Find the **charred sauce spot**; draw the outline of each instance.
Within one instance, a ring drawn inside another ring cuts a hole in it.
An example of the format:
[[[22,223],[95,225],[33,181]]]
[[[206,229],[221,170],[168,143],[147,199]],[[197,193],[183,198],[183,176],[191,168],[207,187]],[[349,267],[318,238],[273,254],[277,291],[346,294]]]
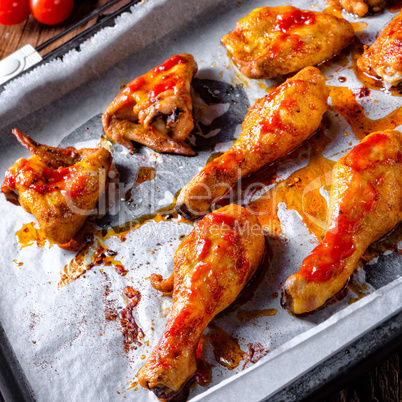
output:
[[[361,98],[366,97],[370,95],[370,90],[371,89],[367,88],[364,84],[360,89],[357,95],[358,98]]]
[[[264,347],[261,343],[250,343],[246,346],[248,346],[249,350],[244,362],[243,369],[244,370],[247,364],[250,363],[254,364],[256,363],[263,357],[269,353],[269,350]]]
[[[118,316],[116,306],[117,300],[108,298],[112,292],[112,284],[110,280],[108,275],[104,272],[102,272],[102,275],[105,280],[103,299],[104,309],[104,315],[106,320],[108,321],[112,321],[116,320]]]
[[[133,315],[133,309],[137,306],[141,299],[141,293],[130,286],[127,286],[123,291],[126,296],[130,300],[126,307],[119,313],[119,317],[122,327],[124,348],[125,352],[129,351],[131,345],[141,346],[142,345],[139,339],[143,338],[145,335],[143,331],[137,324]]]
[[[117,254],[117,252],[108,249],[100,245],[96,251],[93,257],[93,262],[89,265],[89,269],[96,265],[110,266],[114,266],[117,273],[122,276],[125,276],[128,272],[120,261],[116,261],[114,258]]]

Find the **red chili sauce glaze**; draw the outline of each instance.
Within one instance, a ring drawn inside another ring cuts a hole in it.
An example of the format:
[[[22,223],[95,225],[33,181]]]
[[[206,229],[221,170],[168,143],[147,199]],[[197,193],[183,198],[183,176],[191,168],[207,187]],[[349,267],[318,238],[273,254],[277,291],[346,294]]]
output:
[[[240,228],[236,227],[237,218],[228,215],[217,213],[215,212],[206,216],[198,225],[201,226],[201,230],[206,232],[210,231],[212,225],[222,225],[221,236],[222,240],[225,244],[221,246],[223,252],[227,255],[231,255],[232,261],[236,261],[236,269],[240,274],[239,280],[242,281],[247,273],[248,272],[249,264],[248,260],[244,257],[244,249],[241,237]]]
[[[17,172],[9,169],[6,173],[4,182],[2,186],[2,190],[6,188],[13,190],[17,190],[17,186],[33,190],[40,194],[46,194],[55,191],[65,190],[69,196],[76,197],[81,194],[85,188],[86,180],[86,176],[78,176],[76,167],[75,166],[56,169],[50,169],[39,164],[34,166],[33,167],[29,160],[23,159]]]
[[[214,224],[225,224],[232,228],[236,222],[236,218],[222,214],[216,212],[206,216],[204,219],[205,223]]]
[[[189,335],[191,335],[182,330],[187,327],[188,328],[187,324],[193,320],[191,312],[191,306],[184,306],[177,315],[168,320],[165,330],[162,337],[157,347],[161,350],[169,350],[172,346],[172,339],[177,341],[178,338],[182,342],[182,346],[188,344],[191,339]],[[181,345],[176,345],[179,347]],[[163,364],[163,361],[160,362]]]
[[[345,161],[346,165],[359,172],[365,169],[374,164],[378,164],[379,161],[383,162],[387,162],[384,158],[384,151],[390,150],[388,149],[393,146],[391,139],[383,133],[378,133],[372,136],[351,150]],[[391,161],[395,159],[392,157],[388,159]]]
[[[134,92],[138,90],[140,88],[145,84],[145,80],[142,76],[137,78],[136,78],[127,85],[127,86],[130,90],[130,91]]]
[[[284,83],[264,97],[263,100],[263,104],[262,102],[261,108],[269,107],[268,103],[272,102],[278,95],[285,91],[289,88],[295,85],[301,85],[302,87],[305,82],[305,81],[297,79],[289,81],[288,81]],[[293,108],[297,102],[295,98],[287,98],[283,99],[280,106],[284,108],[289,109]]]
[[[148,99],[153,102],[159,94],[168,90],[170,90],[174,88],[178,85],[179,82],[184,82],[175,76],[169,75],[166,76],[162,77],[161,81],[152,88],[148,95]]]
[[[147,90],[149,88],[142,88],[147,84],[147,80],[143,77],[149,76],[149,81],[152,81],[157,75],[170,70],[177,65],[187,63],[187,60],[183,57],[179,55],[173,56],[162,64],[154,68],[148,73],[133,80],[123,89],[122,94],[128,96],[133,93],[141,89]],[[148,96],[148,101],[154,102],[157,96],[161,93],[168,90],[173,89],[179,82],[183,81],[179,79],[173,74],[169,74],[164,76],[163,76],[159,82],[150,89]],[[128,105],[131,101],[127,98],[126,102]]]
[[[197,259],[201,260],[205,258],[209,251],[211,245],[211,241],[209,239],[205,238],[200,238],[202,239],[197,240],[196,245],[197,255]]]
[[[175,65],[180,64],[184,64],[188,61],[185,58],[179,55],[175,55],[171,57],[171,58],[167,60],[162,64],[152,69],[151,72],[155,74],[159,74],[159,73],[167,71],[173,68]]]
[[[334,228],[329,229],[324,239],[303,262],[302,266],[299,271],[299,273],[306,277],[310,281],[321,282],[329,280],[335,272],[339,272],[339,270],[343,269],[343,259],[348,257],[354,252],[355,248],[352,235],[349,233],[352,226],[347,222],[339,220]],[[346,233],[342,231],[346,229]]]
[[[304,47],[305,43],[298,34],[281,33],[277,38],[277,40],[272,43],[267,49],[267,54],[270,58],[275,59],[279,56],[284,49],[283,43],[287,42],[286,43],[291,45],[291,49],[287,49],[286,51],[291,50],[294,52],[298,52]]]
[[[283,131],[289,129],[289,125],[284,123],[280,112],[286,110],[291,113],[293,109],[297,106],[297,100],[294,98],[284,98],[280,103],[279,107],[272,108],[273,112],[265,119],[258,123],[255,127],[255,134],[259,137],[260,135],[264,135],[268,133],[274,133],[279,130]],[[295,83],[295,81],[291,81],[285,84],[281,87],[274,91],[272,91],[276,94],[271,93],[264,98],[264,107],[270,108],[267,104],[273,100],[279,93],[285,90]]]
[[[274,31],[280,31],[284,33],[288,32],[289,30],[294,29],[303,25],[311,25],[315,23],[316,17],[313,12],[299,10],[298,8],[293,10],[282,14],[277,15],[275,24],[272,29]]]

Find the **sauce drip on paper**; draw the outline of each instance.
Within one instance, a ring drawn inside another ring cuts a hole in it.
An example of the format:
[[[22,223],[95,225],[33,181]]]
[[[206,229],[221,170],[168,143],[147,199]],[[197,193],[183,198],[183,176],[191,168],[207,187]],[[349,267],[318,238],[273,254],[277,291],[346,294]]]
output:
[[[128,352],[132,344],[136,346],[140,346],[143,344],[138,340],[145,336],[141,328],[137,324],[133,315],[133,309],[137,306],[141,299],[141,293],[130,286],[126,286],[124,290],[125,296],[129,299],[129,303],[127,305],[119,314],[119,318],[121,323],[124,341],[124,348],[125,352]]]
[[[238,310],[237,314],[237,318],[241,321],[249,321],[256,318],[267,316],[273,316],[277,314],[277,309],[263,309],[261,310]]]
[[[393,129],[402,124],[402,107],[396,109],[384,117],[376,120],[373,120],[367,117],[364,107],[357,101],[355,92],[346,87],[330,87],[330,95],[334,109],[349,123],[357,139],[360,140],[370,133],[389,129]]]
[[[125,237],[131,230],[136,230],[149,221],[153,221],[157,223],[164,221],[168,221],[179,217],[175,209],[176,201],[180,191],[175,194],[173,202],[169,205],[160,209],[153,213],[144,215],[134,220],[112,228],[95,231],[93,240],[80,250],[74,258],[65,266],[61,272],[61,279],[59,283],[59,288],[66,285],[76,279],[96,265],[113,265],[118,273],[124,276],[127,272],[121,262],[108,258],[102,257],[102,252],[108,249],[102,242],[112,237],[118,237],[121,241],[125,241]],[[180,218],[180,222],[187,223],[193,225],[193,222],[187,221],[183,218]],[[110,254],[105,257],[115,257]]]
[[[327,203],[325,199],[320,193],[320,188],[328,190],[331,183],[331,173],[334,162],[323,157],[322,154],[326,146],[331,140],[321,129],[318,134],[312,138],[297,151],[300,154],[306,153],[306,157],[310,153],[310,160],[306,167],[300,169],[291,174],[288,178],[277,183],[269,190],[257,200],[249,204],[249,208],[256,214],[262,227],[273,237],[278,237],[282,232],[280,221],[278,215],[278,204],[284,202],[287,208],[297,211],[302,218],[303,222],[311,232],[321,241],[326,231]]]
[[[260,360],[263,357],[269,353],[269,349],[266,349],[262,344],[257,342],[258,343],[250,343],[247,345],[249,349],[248,354],[244,361],[243,370],[244,370],[247,364],[250,363],[254,364]]]
[[[109,266],[113,266],[118,274],[122,276],[126,275],[128,271],[124,268],[123,264],[115,259],[117,252],[110,250],[96,237],[94,240],[87,244],[76,255],[63,269],[60,273],[60,280],[58,287],[60,288],[70,283],[97,265]]]
[[[206,361],[203,357],[203,348],[205,343],[205,339],[201,338],[196,351],[196,355],[197,369],[195,375],[196,380],[198,384],[202,386],[206,386],[211,383],[212,379],[212,369],[214,365]]]
[[[33,245],[35,242],[38,247],[43,247],[47,240],[42,230],[40,229],[36,229],[34,221],[27,224],[24,224],[20,230],[15,233],[18,239],[18,243],[20,248],[21,249],[25,247]]]
[[[225,331],[217,326],[213,322],[207,327],[211,329],[207,334],[203,336],[204,339],[209,341],[213,347],[215,358],[218,363],[230,370],[232,370],[237,367],[247,354],[241,350],[238,340],[232,337]]]
[[[147,181],[151,181],[155,179],[156,175],[156,171],[155,168],[149,167],[140,167],[137,174],[136,179],[132,187],[126,192],[125,197],[126,201],[131,202],[133,199],[133,191],[141,184]]]

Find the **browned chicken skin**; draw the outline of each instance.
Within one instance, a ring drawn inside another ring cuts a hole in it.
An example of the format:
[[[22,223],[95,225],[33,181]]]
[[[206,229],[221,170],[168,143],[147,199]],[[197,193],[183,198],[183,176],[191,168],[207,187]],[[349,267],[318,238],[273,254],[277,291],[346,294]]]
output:
[[[379,12],[383,10],[386,4],[386,0],[330,0],[329,2],[333,7],[338,8],[344,9],[349,13],[358,15],[359,17],[363,17],[370,12],[371,13],[375,13]]]
[[[382,32],[375,42],[369,47],[365,47],[364,53],[357,61],[357,67],[367,75],[379,78],[393,86],[395,86],[402,82],[402,10],[387,26]]]
[[[334,167],[330,203],[329,207],[328,232],[323,240],[304,261],[299,271],[287,279],[282,290],[282,306],[298,314],[308,312],[320,307],[329,299],[336,295],[345,285],[361,257],[369,245],[383,236],[402,220],[402,134],[398,131],[385,131],[370,134],[353,149],[339,160]]]
[[[196,370],[196,351],[201,335],[213,317],[232,303],[257,270],[263,257],[265,246],[265,242],[261,227],[256,217],[246,209],[232,204],[205,216],[179,246],[174,257],[174,285],[172,309],[162,337],[145,364],[138,373],[138,380],[140,385],[153,391],[160,399],[172,399],[188,380],[192,378]]]
[[[197,71],[197,65],[192,55],[188,54],[174,55],[162,64],[130,82],[113,101],[102,116],[103,127],[108,137],[126,147],[133,153],[132,141],[138,142],[158,152],[165,153],[173,153],[187,155],[195,155],[194,151],[184,141],[194,127],[192,112],[192,102],[190,94],[190,84]]]
[[[354,36],[353,28],[350,23],[343,19],[324,13],[300,10],[291,6],[281,6],[277,7],[264,7],[255,9],[249,14],[238,21],[233,32],[223,37],[221,41],[229,52],[234,62],[241,72],[249,78],[271,78],[298,71],[305,67],[318,64],[331,58],[338,53],[351,42]]]
[[[241,178],[250,175],[266,165],[286,155],[297,147],[318,129],[323,115],[327,109],[328,90],[325,84],[325,78],[316,67],[307,67],[265,97],[257,101],[254,106],[249,109],[242,126],[242,131],[239,137],[232,147],[220,157],[209,163],[182,189],[177,201],[176,210],[182,215],[188,219],[203,215],[208,212],[213,201],[222,196]]]
[[[103,148],[77,150],[72,147],[64,149],[38,144],[28,136],[15,129],[13,132],[21,144],[31,152],[32,156],[28,159],[20,158],[7,170],[5,179],[1,189],[8,201],[23,207],[25,211],[34,215],[49,242],[64,245],[69,242],[82,226],[90,213],[95,207],[105,188],[107,175],[112,162],[112,157],[109,151]]]

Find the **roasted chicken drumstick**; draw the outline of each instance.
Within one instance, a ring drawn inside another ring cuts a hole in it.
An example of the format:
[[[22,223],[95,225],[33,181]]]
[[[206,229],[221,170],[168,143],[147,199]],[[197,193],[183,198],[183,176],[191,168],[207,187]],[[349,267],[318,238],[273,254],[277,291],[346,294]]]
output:
[[[138,380],[140,385],[153,391],[160,399],[172,399],[193,376],[196,370],[196,351],[201,335],[213,317],[232,303],[257,270],[263,257],[265,246],[263,233],[256,217],[244,208],[232,204],[205,216],[181,244],[175,253],[173,270],[174,278],[173,305],[162,337],[145,364],[138,373]]]
[[[174,55],[162,64],[130,82],[113,101],[102,116],[103,127],[108,137],[126,147],[133,153],[133,141],[143,144],[158,152],[165,153],[173,153],[187,155],[195,155],[194,151],[184,141],[194,127],[192,112],[192,102],[190,94],[190,84],[197,71],[197,65],[192,55],[188,54]]]
[[[301,10],[291,6],[281,6],[277,7],[263,7],[255,9],[249,14],[238,21],[233,32],[223,37],[221,42],[229,52],[234,62],[241,72],[249,78],[271,78],[298,71],[305,67],[318,64],[331,58],[337,54],[344,48],[350,44],[354,36],[353,26],[347,21],[325,13]]]
[[[402,10],[387,26],[376,40],[370,47],[366,48],[363,54],[357,61],[357,67],[366,74],[381,79],[391,85],[395,86],[402,82]]]
[[[370,134],[353,149],[339,160],[334,167],[329,212],[328,231],[323,240],[304,261],[299,271],[288,278],[282,289],[282,306],[298,314],[311,311],[319,307],[342,290],[364,252],[370,244],[383,236],[402,220],[402,134],[398,131],[385,131]]]
[[[29,159],[20,158],[7,170],[1,190],[9,201],[16,205],[21,205],[25,211],[34,215],[49,242],[58,244],[62,246],[69,242],[83,225],[88,216],[95,207],[100,197],[104,191],[108,172],[112,162],[112,156],[106,148],[77,150],[72,147],[64,149],[38,144],[27,135],[15,129],[13,133],[22,145],[30,151],[32,155]]]
[[[177,202],[176,209],[180,214],[189,219],[206,214],[214,200],[224,195],[240,178],[245,177],[291,152],[318,129],[321,122],[322,116],[327,109],[328,90],[325,84],[325,78],[316,67],[307,67],[289,79],[275,90],[265,97],[257,101],[254,106],[249,109],[242,126],[242,132],[237,140],[230,149],[221,156],[206,165],[181,191]]]
[[[376,13],[381,11],[385,8],[386,4],[386,0],[329,0],[335,8],[339,8],[344,9],[349,13],[355,14],[360,17],[364,17],[367,13]]]

